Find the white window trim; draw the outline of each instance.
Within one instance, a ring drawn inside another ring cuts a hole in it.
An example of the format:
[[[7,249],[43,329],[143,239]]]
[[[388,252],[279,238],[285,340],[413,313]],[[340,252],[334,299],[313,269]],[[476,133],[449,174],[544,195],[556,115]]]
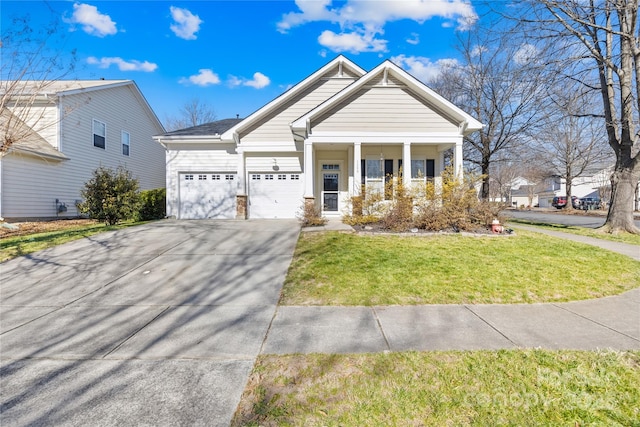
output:
[[[123,156],[130,157],[131,155],[131,136],[129,132],[123,130],[122,132],[121,130],[121,153]],[[124,145],[128,146],[127,154],[124,154],[123,149]],[[125,144],[124,134],[125,135],[127,135],[127,143]]]
[[[107,148],[106,144],[107,138],[107,127],[106,123],[101,121],[97,119],[92,119],[91,139],[91,143],[93,147],[101,150],[105,150],[105,152]],[[95,138],[94,140],[95,135],[102,136],[97,134],[96,134],[94,126],[96,122],[102,124],[104,127],[104,147],[99,147],[95,145]]]

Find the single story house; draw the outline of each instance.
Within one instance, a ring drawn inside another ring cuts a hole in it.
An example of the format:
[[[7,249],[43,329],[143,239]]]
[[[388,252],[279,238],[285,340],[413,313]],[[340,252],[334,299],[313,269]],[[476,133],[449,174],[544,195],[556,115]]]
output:
[[[339,216],[349,210],[351,196],[360,194],[362,186],[383,188],[390,176],[401,177],[404,184],[424,182],[429,178],[438,179],[445,167],[445,151],[453,150],[452,163],[456,171],[462,172],[462,144],[465,136],[482,128],[482,124],[396,65],[387,60],[368,72],[342,55],[334,59],[290,89],[243,120],[229,119],[154,136],[155,140],[166,147],[167,215],[183,219],[218,218],[296,218],[305,203],[314,203],[325,216]]]

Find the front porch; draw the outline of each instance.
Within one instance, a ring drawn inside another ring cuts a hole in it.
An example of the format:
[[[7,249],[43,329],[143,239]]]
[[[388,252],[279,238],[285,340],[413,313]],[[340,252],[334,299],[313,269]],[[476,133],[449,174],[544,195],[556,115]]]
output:
[[[317,142],[306,140],[304,146],[304,198],[307,203],[314,203],[325,217],[338,217],[351,213],[351,201],[354,196],[360,196],[363,188],[370,192],[378,192],[382,198],[388,200],[392,199],[399,179],[406,189],[422,186],[429,180],[437,182],[441,179],[442,173],[449,162],[457,173],[462,173],[462,137],[459,141],[444,143],[383,142]],[[448,150],[452,151],[451,159],[447,162],[445,154]]]

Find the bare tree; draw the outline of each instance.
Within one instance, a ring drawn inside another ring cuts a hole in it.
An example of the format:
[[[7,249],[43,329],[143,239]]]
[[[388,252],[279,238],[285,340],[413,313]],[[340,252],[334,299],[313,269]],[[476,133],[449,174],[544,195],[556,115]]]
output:
[[[170,117],[166,117],[164,125],[167,130],[170,131],[187,128],[215,121],[217,116],[214,109],[205,103],[201,102],[199,98],[194,98],[187,102],[180,108],[177,116]]]
[[[542,126],[536,143],[536,147],[549,172],[565,180],[567,203],[565,208],[569,210],[573,209],[572,198],[572,185],[574,180],[588,172],[593,172],[597,167],[602,168],[606,157],[607,146],[604,136],[603,127],[599,119],[592,117],[597,108],[594,104],[591,91],[585,92],[578,84],[568,85],[565,81],[565,85],[557,85],[553,90],[549,90],[550,110],[544,117]]]
[[[515,37],[513,30],[497,36],[486,30],[480,28],[461,37],[458,48],[462,56],[462,61],[448,65],[431,84],[435,89],[481,121],[485,126],[481,131],[475,132],[465,139],[464,152],[466,160],[477,166],[483,177],[481,197],[486,200],[489,196],[489,189],[491,165],[497,158],[508,159],[510,151],[525,143],[537,124],[537,116],[542,109],[540,105],[545,99],[542,95],[543,69],[535,65],[535,58],[540,54],[533,46],[519,43]]]
[[[46,26],[33,27],[27,17],[15,17],[9,26],[3,28],[0,45],[0,155],[7,153],[13,145],[36,137],[48,128],[56,125],[62,118],[55,120],[45,117],[46,106],[55,102],[51,96],[56,82],[68,76],[75,68],[75,51],[62,48],[64,39],[59,30],[59,22],[55,19]]]
[[[526,0],[529,8],[518,16],[518,20],[530,25],[530,34],[554,43],[556,53],[550,61],[555,61],[568,80],[581,82],[599,93],[602,101],[603,126],[607,134],[607,140],[617,159],[611,178],[611,200],[607,217],[603,230],[610,232],[626,231],[633,233],[640,233],[633,220],[633,208],[634,192],[640,178],[639,135],[636,128],[640,119],[640,29],[639,12],[640,0],[562,0]]]

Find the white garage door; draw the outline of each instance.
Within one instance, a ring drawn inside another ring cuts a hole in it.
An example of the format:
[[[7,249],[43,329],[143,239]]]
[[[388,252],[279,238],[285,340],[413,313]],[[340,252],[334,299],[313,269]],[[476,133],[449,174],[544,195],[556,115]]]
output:
[[[297,213],[300,211],[303,204],[303,182],[299,173],[249,173],[249,218],[296,218]]]
[[[232,173],[181,173],[179,177],[180,181],[179,208],[179,219],[205,219],[209,218],[224,219],[233,219],[236,215],[236,187],[237,183],[236,174]]]

